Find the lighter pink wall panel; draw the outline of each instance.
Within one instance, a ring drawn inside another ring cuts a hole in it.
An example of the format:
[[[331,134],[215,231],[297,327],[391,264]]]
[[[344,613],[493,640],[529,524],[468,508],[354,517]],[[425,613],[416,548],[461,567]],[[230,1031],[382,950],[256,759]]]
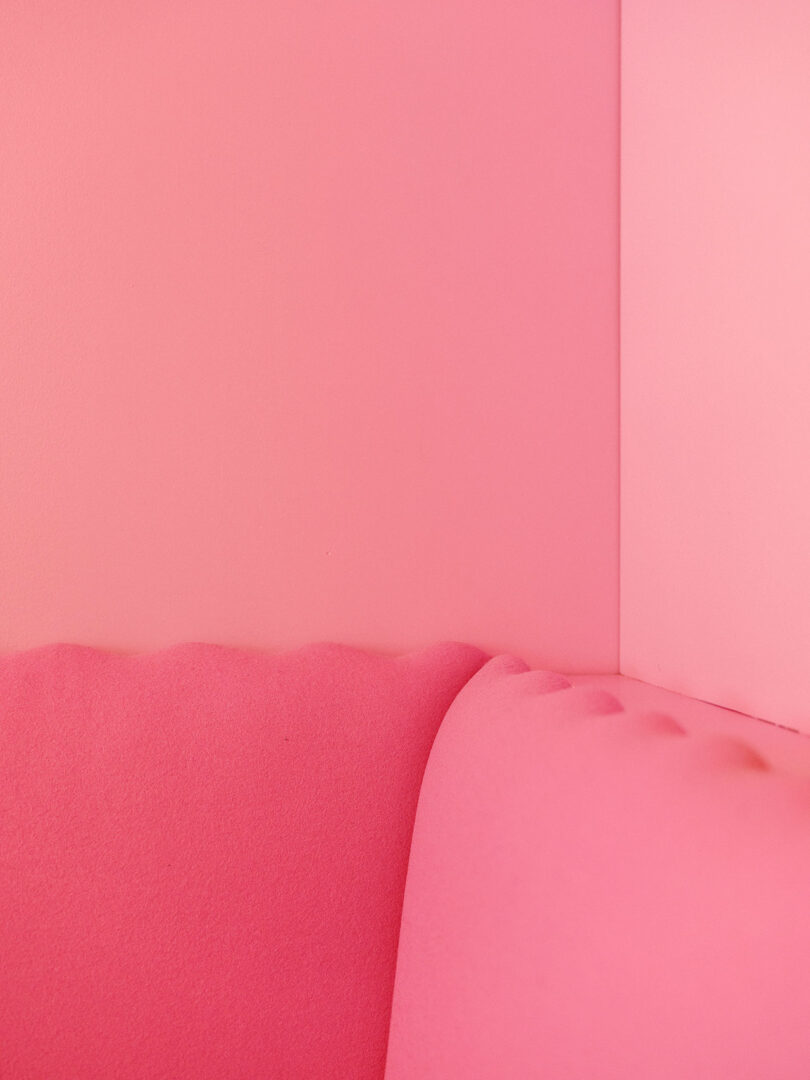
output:
[[[622,52],[622,671],[670,688],[789,725],[810,730],[810,180],[810,7],[805,0],[679,0],[673,3],[623,0]]]
[[[2,215],[2,401],[0,405],[0,648],[61,639],[138,649],[189,638],[277,647],[319,637],[395,650],[450,636],[564,668],[612,670],[617,665],[617,9],[612,0],[546,0],[541,3],[187,0],[172,3],[75,0],[44,5],[11,0],[0,11],[3,128]]]

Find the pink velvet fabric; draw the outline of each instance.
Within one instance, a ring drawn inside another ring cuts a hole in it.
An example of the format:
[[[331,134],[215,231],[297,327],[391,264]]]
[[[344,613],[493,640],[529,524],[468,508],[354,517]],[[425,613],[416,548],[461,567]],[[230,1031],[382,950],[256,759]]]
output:
[[[619,677],[567,679],[501,656],[488,663],[457,696],[435,741],[420,796],[405,897],[386,1080],[807,1080],[810,1063],[810,739]]]
[[[123,656],[80,647],[55,646],[6,657],[0,667],[0,1072],[3,1080],[300,1080],[328,1078],[375,1080],[382,1076],[401,904],[413,816],[423,768],[439,721],[458,690],[485,659],[472,647],[449,644],[395,659],[330,644],[274,655],[192,644],[149,655]]]

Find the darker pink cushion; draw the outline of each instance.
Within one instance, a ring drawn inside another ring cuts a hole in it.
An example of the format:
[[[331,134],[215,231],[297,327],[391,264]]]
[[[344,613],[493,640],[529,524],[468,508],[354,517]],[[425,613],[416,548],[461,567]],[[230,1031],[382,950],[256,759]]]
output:
[[[0,663],[0,1069],[3,1080],[282,1080],[378,1078],[382,1075],[403,884],[417,793],[432,739],[447,705],[484,659],[477,649],[451,643],[396,659],[320,644],[277,656],[202,645],[182,646],[152,655],[123,656],[72,646],[50,647],[4,658]]]
[[[810,1062],[810,787],[806,738],[719,711],[619,678],[564,679],[504,657],[492,660],[469,682],[451,707],[434,744],[420,796],[405,898],[386,1080],[808,1080]]]

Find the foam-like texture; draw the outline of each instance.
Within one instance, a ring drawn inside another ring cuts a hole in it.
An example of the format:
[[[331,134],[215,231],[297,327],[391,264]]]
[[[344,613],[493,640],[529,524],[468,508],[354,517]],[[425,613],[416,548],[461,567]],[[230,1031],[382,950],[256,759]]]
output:
[[[810,1056],[810,739],[618,677],[567,680],[500,656],[482,668],[455,700],[434,744],[420,795],[405,897],[386,1080],[807,1080]]]
[[[400,914],[409,843],[419,784],[435,730],[454,695],[485,658],[478,650],[449,643],[396,659],[320,644],[277,656],[194,644],[147,655],[123,656],[72,646],[51,647],[3,658],[0,667],[0,1072],[3,1080],[324,1080],[376,1080],[382,1075]]]

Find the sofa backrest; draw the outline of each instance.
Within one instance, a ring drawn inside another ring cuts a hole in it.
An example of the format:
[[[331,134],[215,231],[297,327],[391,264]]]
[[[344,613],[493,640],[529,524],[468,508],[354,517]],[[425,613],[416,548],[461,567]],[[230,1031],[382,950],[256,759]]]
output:
[[[420,795],[405,896],[386,1080],[806,1080],[810,1066],[810,783],[807,772],[777,766],[746,740],[700,731],[673,712],[634,709],[592,678],[584,687],[502,656],[489,662],[460,693],[436,737]],[[799,741],[797,757],[808,761],[804,737],[782,731],[782,739]]]
[[[197,644],[146,655],[126,656],[61,645],[5,657],[0,662],[0,1076],[13,1080],[244,1080],[248,1078],[378,1080],[383,1070],[403,885],[418,789],[432,739],[453,696],[485,659],[479,650],[452,644],[393,659],[328,644],[273,656]]]

